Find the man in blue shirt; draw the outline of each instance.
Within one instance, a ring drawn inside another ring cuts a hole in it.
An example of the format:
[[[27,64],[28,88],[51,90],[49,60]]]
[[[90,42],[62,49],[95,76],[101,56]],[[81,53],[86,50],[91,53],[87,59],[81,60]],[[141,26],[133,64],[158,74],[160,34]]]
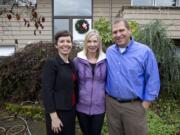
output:
[[[109,130],[109,135],[147,135],[147,125],[145,113],[152,101],[156,99],[159,93],[160,85],[159,73],[157,63],[154,54],[151,49],[147,46],[134,40],[131,34],[131,30],[129,25],[127,21],[123,19],[116,19],[112,25],[112,35],[114,39],[115,43],[107,49],[106,53],[107,61],[107,65],[108,73],[107,71],[106,93],[107,93],[106,100],[106,108]]]

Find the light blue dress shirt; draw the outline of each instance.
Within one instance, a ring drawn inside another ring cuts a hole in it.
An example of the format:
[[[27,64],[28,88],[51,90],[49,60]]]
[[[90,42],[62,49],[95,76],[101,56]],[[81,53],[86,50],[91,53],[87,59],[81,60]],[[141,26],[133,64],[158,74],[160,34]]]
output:
[[[152,101],[156,99],[159,93],[160,87],[160,81],[158,68],[155,56],[151,49],[147,46],[138,42],[134,41],[133,37],[129,43],[125,51],[122,54],[119,50],[119,47],[115,44],[114,44],[108,48],[106,52],[107,64],[107,75],[106,90],[107,94],[112,96],[118,99],[119,100],[126,100],[133,99],[138,97],[144,100],[148,101]]]

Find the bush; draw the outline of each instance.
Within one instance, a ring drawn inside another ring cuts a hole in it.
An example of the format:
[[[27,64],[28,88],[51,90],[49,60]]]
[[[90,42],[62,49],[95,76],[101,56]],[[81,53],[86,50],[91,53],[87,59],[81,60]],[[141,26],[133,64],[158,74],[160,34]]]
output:
[[[53,57],[58,54],[52,43],[44,43],[40,42],[38,43],[32,44],[27,46],[21,51],[14,54],[14,55],[7,58],[3,60],[0,66],[0,98],[2,102],[2,100],[11,101],[15,101],[15,102],[27,100],[36,101],[40,101],[41,97],[41,73],[42,67],[47,58]],[[73,58],[80,49],[76,47],[73,47],[73,52],[70,57]]]
[[[152,23],[147,24],[139,31],[138,40],[138,41],[148,45],[154,51],[158,61],[160,74],[161,80],[161,90],[168,90],[168,94],[177,99],[180,98],[180,97],[178,97],[180,94],[178,82],[180,82],[180,64],[176,56],[174,43],[171,39],[167,38],[167,32],[165,27],[163,27],[163,23],[158,20],[154,21],[150,22]]]
[[[98,30],[100,34],[102,39],[103,45],[105,45],[106,48],[112,44],[112,38],[111,34],[112,36],[111,31],[111,23],[108,21],[103,17],[98,20],[94,22],[94,29],[97,29]]]
[[[168,124],[164,121],[157,115],[151,111],[149,111],[147,112],[148,116],[148,120],[147,118],[148,122],[148,134],[151,135],[175,135],[176,131],[176,127],[174,125]]]
[[[45,117],[44,112],[44,110],[41,106],[33,104],[34,105],[22,105],[9,103],[5,103],[4,105],[4,109],[9,112],[12,113],[16,114],[17,115],[21,115],[25,117],[32,118],[38,120],[44,120],[44,115]]]

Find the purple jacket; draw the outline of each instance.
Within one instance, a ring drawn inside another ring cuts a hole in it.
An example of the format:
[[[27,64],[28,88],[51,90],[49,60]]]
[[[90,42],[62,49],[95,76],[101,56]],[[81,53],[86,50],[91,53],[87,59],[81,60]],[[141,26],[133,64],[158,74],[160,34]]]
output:
[[[105,89],[106,71],[106,62],[105,55],[102,51],[100,54],[95,67],[94,72],[94,78],[92,72],[92,68],[88,61],[84,51],[80,51],[77,56],[74,60],[75,67],[77,71],[79,78],[79,98],[76,110],[83,113],[90,115],[100,114],[105,112]]]

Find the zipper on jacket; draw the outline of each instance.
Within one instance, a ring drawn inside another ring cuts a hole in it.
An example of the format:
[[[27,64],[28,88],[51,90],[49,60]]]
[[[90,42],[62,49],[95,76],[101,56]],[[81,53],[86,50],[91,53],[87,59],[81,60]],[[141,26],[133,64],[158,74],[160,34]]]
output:
[[[92,102],[93,92],[93,88],[94,80],[95,72],[96,64],[94,70],[94,76],[93,74],[93,70],[92,72],[93,68],[89,65],[91,68],[91,72],[93,77],[92,78],[92,84],[91,97],[91,101],[90,105],[89,114],[92,115],[91,113],[92,107]]]

